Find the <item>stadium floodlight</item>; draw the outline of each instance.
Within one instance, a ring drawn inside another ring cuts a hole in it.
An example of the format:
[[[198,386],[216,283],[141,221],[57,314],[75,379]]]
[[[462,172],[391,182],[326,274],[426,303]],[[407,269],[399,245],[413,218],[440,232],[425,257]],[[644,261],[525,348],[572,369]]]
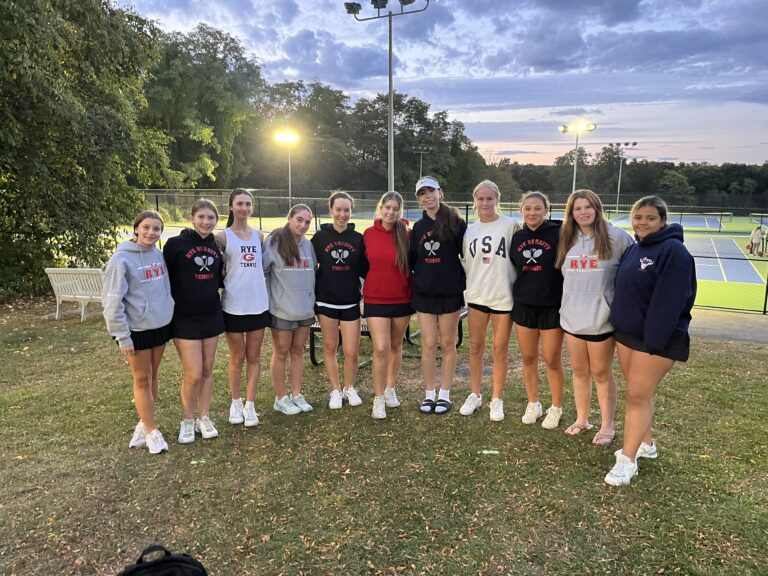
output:
[[[620,162],[618,175],[616,203],[615,209],[617,213],[619,211],[622,174],[622,170],[624,159],[623,153],[625,148],[637,146],[638,142],[633,142],[625,141],[622,147],[622,142],[610,143],[608,146],[615,149],[618,153]]]
[[[357,2],[345,2],[344,4],[348,15],[355,15],[359,14],[362,9],[362,5]]]
[[[280,143],[286,145],[288,149],[288,192],[289,208],[292,204],[292,185],[291,162],[291,149],[300,139],[299,135],[289,130],[284,130],[275,134],[275,140]]]
[[[399,10],[387,9],[388,0],[371,0],[372,7],[377,10],[377,15],[368,17],[360,17],[359,14],[362,8],[359,2],[345,2],[346,11],[359,22],[383,18],[388,18],[388,74],[389,78],[388,97],[389,102],[388,123],[388,165],[387,169],[388,175],[388,191],[394,191],[394,98],[393,75],[393,58],[392,23],[393,17],[413,14],[426,11],[430,4],[430,0],[422,0],[423,7],[416,9],[405,10],[407,6],[414,4],[416,0],[399,0]]]
[[[598,128],[596,124],[582,120],[578,120],[577,122],[559,125],[558,130],[562,133],[576,133],[576,140],[573,157],[573,170],[572,193],[576,191],[576,180],[578,160],[579,135],[583,132],[591,132]]]

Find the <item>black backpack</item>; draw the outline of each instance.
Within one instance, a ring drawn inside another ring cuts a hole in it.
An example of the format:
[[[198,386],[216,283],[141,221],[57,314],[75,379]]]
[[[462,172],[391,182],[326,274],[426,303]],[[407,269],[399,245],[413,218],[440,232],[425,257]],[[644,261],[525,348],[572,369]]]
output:
[[[162,545],[156,544],[144,549],[136,563],[128,566],[121,571],[117,576],[208,576],[206,569],[198,560],[185,553],[172,553]],[[162,552],[161,556],[152,560],[147,560],[146,557],[156,552]]]

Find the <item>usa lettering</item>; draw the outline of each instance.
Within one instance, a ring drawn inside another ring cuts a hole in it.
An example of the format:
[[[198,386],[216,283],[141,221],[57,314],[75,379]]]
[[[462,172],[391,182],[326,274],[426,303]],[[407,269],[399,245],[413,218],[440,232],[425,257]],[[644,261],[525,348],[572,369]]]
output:
[[[506,259],[507,255],[507,251],[504,237],[500,239],[494,252],[493,247],[493,237],[489,236],[485,236],[479,239],[477,238],[472,240],[469,245],[469,250],[472,257],[476,257],[478,246],[478,241],[480,244],[480,252],[483,254],[489,254],[492,252],[496,255]]]

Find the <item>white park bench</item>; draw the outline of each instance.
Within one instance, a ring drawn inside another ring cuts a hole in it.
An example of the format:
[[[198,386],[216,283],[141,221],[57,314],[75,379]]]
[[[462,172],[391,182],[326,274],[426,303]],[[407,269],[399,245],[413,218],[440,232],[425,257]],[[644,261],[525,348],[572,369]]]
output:
[[[97,268],[46,268],[45,271],[49,278],[56,298],[56,319],[60,319],[60,304],[65,301],[71,301],[80,303],[81,309],[81,323],[87,316],[87,305],[91,302],[102,302],[102,292],[104,276],[104,271]]]

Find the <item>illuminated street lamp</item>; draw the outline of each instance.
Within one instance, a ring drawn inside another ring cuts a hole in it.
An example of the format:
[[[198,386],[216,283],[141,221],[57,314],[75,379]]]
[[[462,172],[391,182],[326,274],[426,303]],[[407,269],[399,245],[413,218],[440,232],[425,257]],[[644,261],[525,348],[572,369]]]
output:
[[[616,211],[618,214],[620,199],[620,194],[622,173],[623,159],[624,161],[623,151],[627,148],[631,146],[633,148],[637,146],[638,142],[624,142],[622,147],[621,141],[616,143],[609,143],[609,147],[614,148],[618,152],[620,160],[617,188],[616,205]]]
[[[372,7],[377,10],[377,15],[363,18],[358,16],[363,6],[358,2],[344,2],[347,14],[352,15],[359,22],[383,18],[388,18],[389,43],[388,48],[389,89],[388,87],[389,105],[388,130],[388,191],[394,191],[394,133],[393,120],[394,114],[393,107],[394,92],[393,83],[393,59],[392,36],[392,17],[413,14],[426,11],[429,6],[430,0],[424,0],[423,8],[405,11],[405,7],[412,4],[417,0],[399,0],[400,12],[387,11],[382,13],[387,8],[388,0],[371,0]]]
[[[596,124],[580,120],[573,123],[560,125],[558,128],[561,133],[576,133],[576,141],[574,151],[574,157],[573,162],[574,166],[573,171],[572,194],[576,189],[576,179],[578,159],[579,135],[583,132],[591,132],[598,128]]]
[[[288,151],[288,191],[289,207],[292,206],[292,190],[291,167],[291,150],[294,144],[296,144],[300,139],[297,133],[287,130],[275,133],[275,140],[280,143],[287,145]]]

